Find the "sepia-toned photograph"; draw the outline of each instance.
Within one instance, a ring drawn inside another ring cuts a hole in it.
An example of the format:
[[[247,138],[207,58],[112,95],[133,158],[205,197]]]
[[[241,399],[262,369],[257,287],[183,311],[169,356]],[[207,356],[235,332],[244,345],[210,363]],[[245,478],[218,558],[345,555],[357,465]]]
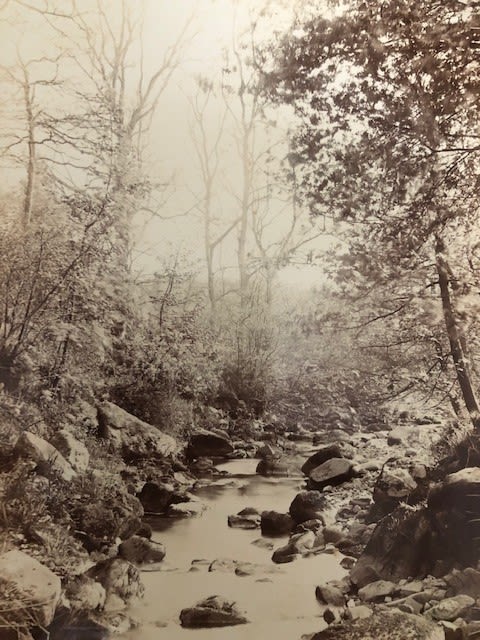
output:
[[[0,0],[0,640],[479,640],[480,623],[480,0]]]

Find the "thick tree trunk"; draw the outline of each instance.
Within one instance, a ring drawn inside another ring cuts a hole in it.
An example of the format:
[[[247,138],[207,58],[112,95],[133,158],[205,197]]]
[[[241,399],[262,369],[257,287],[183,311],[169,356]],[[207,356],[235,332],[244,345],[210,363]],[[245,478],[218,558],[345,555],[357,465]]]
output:
[[[445,248],[442,238],[437,238],[436,247],[436,264],[439,282],[443,313],[446,329],[450,345],[451,353],[455,368],[458,382],[465,406],[469,414],[472,424],[477,431],[480,431],[480,408],[473,385],[466,356],[461,344],[466,341],[463,332],[459,329],[455,312],[450,292],[450,270],[444,254]]]

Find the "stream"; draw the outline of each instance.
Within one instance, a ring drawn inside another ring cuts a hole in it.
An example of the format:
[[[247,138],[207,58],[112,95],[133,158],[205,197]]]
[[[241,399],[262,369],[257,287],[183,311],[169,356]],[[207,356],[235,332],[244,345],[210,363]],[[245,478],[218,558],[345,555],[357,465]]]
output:
[[[287,512],[292,499],[303,486],[302,478],[265,478],[254,473],[258,460],[247,459],[230,461],[216,468],[229,474],[195,490],[195,494],[208,506],[201,516],[181,519],[163,518],[149,522],[154,529],[153,539],[166,545],[167,554],[160,571],[142,571],[142,580],[145,585],[145,597],[135,612],[142,625],[125,636],[125,640],[212,640],[228,638],[232,640],[255,640],[268,637],[283,640],[299,638],[304,633],[318,631],[325,626],[322,616],[323,609],[315,599],[315,585],[342,577],[346,573],[339,565],[340,555],[321,554],[298,559],[291,563],[276,565],[271,561],[272,550],[251,543],[261,537],[260,529],[242,530],[228,527],[227,517],[246,507]],[[180,611],[211,595],[220,595],[237,603],[246,613],[249,624],[221,628],[185,629],[178,624]],[[222,557],[262,565],[254,575],[237,576],[234,571],[208,571],[208,563]],[[276,548],[286,543],[287,536],[268,539]],[[196,569],[191,570],[193,560],[208,560],[209,562],[196,564]]]

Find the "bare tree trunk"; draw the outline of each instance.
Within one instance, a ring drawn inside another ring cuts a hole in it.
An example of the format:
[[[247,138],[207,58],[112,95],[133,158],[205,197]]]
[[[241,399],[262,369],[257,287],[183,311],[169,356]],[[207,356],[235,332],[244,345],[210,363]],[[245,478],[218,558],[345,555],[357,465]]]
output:
[[[251,191],[252,187],[251,182],[251,157],[250,146],[251,122],[246,126],[244,125],[242,145],[242,161],[243,183],[238,241],[238,258],[239,280],[240,300],[242,307],[246,301],[249,277],[248,272],[247,249],[246,245],[250,207]]]
[[[443,313],[452,356],[456,372],[458,383],[462,394],[463,400],[475,430],[480,431],[480,410],[478,400],[473,385],[465,353],[462,347],[462,343],[465,339],[463,334],[457,324],[457,320],[450,292],[451,283],[450,280],[450,269],[444,253],[445,247],[443,240],[437,236],[436,247],[436,264],[439,282]]]
[[[28,131],[28,152],[27,175],[27,182],[25,190],[23,209],[24,227],[28,227],[31,221],[34,185],[36,168],[35,147],[35,123],[33,109],[32,92],[27,67],[22,64],[23,77],[23,89]]]

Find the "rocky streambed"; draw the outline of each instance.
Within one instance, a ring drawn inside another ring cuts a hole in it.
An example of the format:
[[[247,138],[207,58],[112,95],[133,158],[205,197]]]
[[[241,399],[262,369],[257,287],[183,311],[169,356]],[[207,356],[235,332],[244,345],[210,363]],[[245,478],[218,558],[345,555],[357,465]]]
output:
[[[6,603],[14,602],[15,616],[9,613],[5,623],[19,630],[48,627],[53,637],[74,640],[115,634],[129,640],[152,640],[156,638],[221,638],[227,626],[230,638],[261,638],[273,633],[276,638],[341,638],[391,640],[447,638],[453,640],[476,637],[480,615],[480,574],[478,563],[480,508],[480,458],[478,442],[469,436],[440,467],[432,463],[431,444],[444,432],[444,425],[433,420],[399,416],[395,426],[372,434],[352,427],[284,432],[254,429],[254,435],[234,442],[227,429],[197,430],[184,446],[109,403],[98,410],[98,438],[119,467],[113,472],[83,470],[72,457],[78,470],[66,477],[69,449],[80,451],[75,439],[57,443],[65,453],[65,463],[55,449],[56,472],[42,457],[52,460],[50,444],[38,436],[21,437],[12,452],[37,464],[31,485],[34,492],[56,477],[73,524],[76,544],[83,544],[76,572],[59,580],[53,554],[38,523],[23,534],[11,534],[10,546],[18,546],[0,557],[6,568],[13,567],[3,584]],[[20,606],[26,593],[33,607]],[[104,487],[101,501],[92,490]],[[53,573],[34,556],[53,568]],[[35,536],[36,546],[26,538]]]
[[[225,637],[225,628],[188,629],[181,626],[179,615],[181,611],[204,599],[217,594],[234,603],[250,623],[228,627],[228,637],[241,639],[271,637],[288,639],[323,626],[322,609],[315,597],[315,587],[320,576],[325,580],[340,579],[346,572],[340,565],[341,555],[332,549],[333,553],[299,556],[295,562],[276,564],[271,561],[273,550],[287,543],[289,535],[262,536],[260,528],[242,529],[228,526],[228,517],[247,507],[260,513],[268,509],[286,514],[292,501],[304,484],[302,477],[264,477],[255,473],[258,459],[234,460],[218,467],[226,476],[205,482],[195,492],[206,508],[201,516],[187,519],[153,519],[149,521],[154,530],[153,539],[162,542],[168,551],[160,571],[142,573],[145,590],[143,601],[134,613],[141,622],[140,627],[126,636],[130,640],[145,640],[195,637],[199,640]]]
[[[220,627],[228,625],[229,638],[258,638],[273,634],[277,638],[306,637],[343,618],[362,619],[370,616],[377,602],[392,600],[393,589],[387,593],[365,594],[349,581],[348,572],[355,564],[376,526],[369,516],[376,520],[421,488],[429,460],[431,439],[440,434],[437,424],[421,430],[412,425],[392,434],[336,434],[339,442],[313,446],[311,442],[295,443],[287,457],[269,445],[259,449],[262,459],[235,460],[216,467],[221,476],[197,483],[195,495],[207,507],[200,516],[188,519],[161,518],[149,521],[154,531],[153,539],[165,545],[168,552],[159,572],[143,572],[142,578],[146,588],[144,600],[135,613],[141,625],[126,637],[130,640],[149,640],[155,638],[220,638],[226,631]],[[404,606],[404,613],[415,613]]]

